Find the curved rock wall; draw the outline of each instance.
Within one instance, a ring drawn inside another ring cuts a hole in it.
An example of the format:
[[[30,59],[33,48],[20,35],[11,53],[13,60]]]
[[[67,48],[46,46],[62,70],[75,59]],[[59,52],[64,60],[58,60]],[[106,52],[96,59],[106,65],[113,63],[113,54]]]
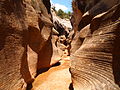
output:
[[[58,52],[55,52],[55,42],[61,49],[66,49],[61,44],[57,44],[56,41],[58,37],[50,35],[52,34],[53,21],[50,9],[50,0],[1,0],[0,3],[0,90],[26,90],[27,84],[30,84],[34,79],[37,73],[37,70],[44,68],[49,67],[58,61],[51,59],[57,57],[53,55]],[[72,59],[70,71],[72,75],[73,87],[76,90],[120,90],[119,85],[120,87],[120,41],[120,13],[119,15],[120,9],[120,0],[73,0],[73,15],[71,20],[74,32],[72,31],[69,37],[73,38],[71,46],[67,48],[73,47],[71,49],[71,61]],[[65,36],[60,36],[58,42],[65,41]],[[52,43],[51,40],[52,36],[53,38]],[[53,32],[56,34],[59,32]]]
[[[119,38],[120,30],[120,13],[119,15],[120,9],[119,0],[110,1],[110,2],[106,0],[102,1],[103,0],[98,0],[100,1],[95,4],[91,4],[94,6],[88,8],[91,9],[86,12],[81,18],[81,20],[79,24],[78,32],[75,36],[72,42],[75,42],[74,45],[72,43],[73,52],[71,56],[71,60],[72,60],[70,71],[72,75],[73,87],[76,90],[120,90],[119,86],[120,84],[120,75],[119,77],[120,71],[120,66],[118,65],[120,61],[119,59],[120,49],[120,42],[119,44],[120,36]],[[100,2],[105,3],[105,4],[107,7],[107,9],[101,10],[102,6],[101,7],[98,5],[102,3]],[[86,8],[89,3],[86,2],[84,2],[86,3]],[[103,11],[105,10],[106,12]],[[87,19],[88,18],[89,18],[91,19]]]
[[[50,0],[2,0],[0,2],[0,89],[3,90],[25,90],[28,84],[32,82],[36,74],[37,69],[50,66],[51,59],[52,55],[51,32],[53,24],[52,23],[52,19],[50,11]]]

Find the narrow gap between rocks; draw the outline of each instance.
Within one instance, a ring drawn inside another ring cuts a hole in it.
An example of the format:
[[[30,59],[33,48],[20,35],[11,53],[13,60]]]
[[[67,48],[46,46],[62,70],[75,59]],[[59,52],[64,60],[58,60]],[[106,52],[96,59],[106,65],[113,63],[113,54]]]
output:
[[[52,40],[53,54],[53,58],[51,58],[51,62],[53,59],[53,62],[50,67],[42,68],[37,70],[37,74],[34,81],[30,84],[28,84],[28,89],[26,90],[41,90],[45,88],[51,88],[49,89],[52,90],[69,90],[73,90],[73,87],[71,81],[71,76],[69,71],[70,63],[70,45],[72,36],[69,34],[72,32],[72,28],[70,20],[71,16],[71,12],[64,12],[62,9],[56,10],[55,6],[52,3],[51,7],[51,11],[53,19],[53,22],[54,26],[52,30]],[[46,90],[48,89],[44,89]]]

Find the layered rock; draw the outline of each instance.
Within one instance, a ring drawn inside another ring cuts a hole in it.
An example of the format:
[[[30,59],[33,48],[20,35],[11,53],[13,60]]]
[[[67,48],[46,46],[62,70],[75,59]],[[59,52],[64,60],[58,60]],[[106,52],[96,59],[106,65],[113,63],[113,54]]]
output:
[[[84,9],[78,8],[82,11],[83,10],[85,14],[81,17],[81,20],[79,24],[78,31],[73,40],[76,44],[72,44],[73,50],[73,54],[72,52],[71,59],[72,61],[70,71],[72,75],[73,87],[76,90],[120,90],[119,86],[117,85],[120,85],[120,75],[119,77],[120,71],[119,60],[120,42],[119,44],[120,36],[119,38],[120,30],[120,14],[119,16],[120,9],[119,0],[110,1],[104,0],[105,1],[100,0],[96,2],[93,0],[90,2],[86,0]],[[84,4],[80,2],[84,2],[81,0],[75,0],[79,2],[76,4]],[[104,11],[103,9],[104,7]]]
[[[53,27],[51,14],[50,11],[50,1],[48,0],[24,0],[24,3],[23,0],[1,0],[0,3],[0,89],[3,90],[25,90],[28,84],[32,82],[36,74],[37,69],[50,66],[51,59],[53,51],[52,52],[51,35],[52,27]]]
[[[53,48],[54,52],[53,53],[55,57],[58,57],[56,58],[61,57],[58,59],[61,59],[68,55],[69,55],[68,50],[69,45],[68,42],[68,35],[70,32],[72,28],[70,21],[71,20],[66,19],[62,19],[58,16],[56,14],[53,8],[51,8],[53,20],[54,27],[52,31],[53,31],[53,33],[52,37],[53,37],[52,41],[55,40],[53,44]],[[58,37],[56,40],[55,38],[58,36]],[[56,51],[56,54],[54,54],[55,53]]]
[[[71,21],[75,35],[77,33],[83,28],[89,24],[90,24],[91,21],[93,17],[94,17],[99,14],[104,12],[111,8],[113,6],[120,2],[119,0],[110,0],[112,1],[106,0],[91,0],[93,1],[89,0],[84,1],[82,0],[73,0],[72,3],[73,10],[73,14],[71,20]],[[77,45],[77,41],[75,45],[72,41],[71,46],[72,46],[71,48],[71,52],[74,52],[74,47],[79,47],[79,42]],[[77,9],[77,13],[76,11]]]
[[[72,28],[71,24],[69,19],[62,19],[58,16],[56,14],[54,10],[55,9],[52,9],[52,13],[53,19],[54,29],[58,31],[59,32],[59,36],[62,35],[66,35],[67,36],[71,30]]]

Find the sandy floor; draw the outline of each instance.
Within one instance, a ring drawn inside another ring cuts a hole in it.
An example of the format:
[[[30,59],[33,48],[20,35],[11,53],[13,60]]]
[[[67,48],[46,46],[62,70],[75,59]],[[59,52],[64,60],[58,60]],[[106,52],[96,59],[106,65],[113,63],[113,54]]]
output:
[[[61,60],[60,63],[62,63],[58,66],[51,67],[49,70],[37,76],[35,80],[32,85],[33,85],[33,86],[32,90],[69,90],[69,86],[71,82],[71,76],[69,72],[70,60]]]

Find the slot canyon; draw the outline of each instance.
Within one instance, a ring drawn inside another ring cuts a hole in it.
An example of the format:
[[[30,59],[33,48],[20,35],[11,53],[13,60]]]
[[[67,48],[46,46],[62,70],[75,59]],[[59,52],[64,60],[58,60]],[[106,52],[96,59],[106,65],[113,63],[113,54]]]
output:
[[[120,90],[120,0],[72,0],[71,2],[72,12],[69,16],[69,18],[60,18],[56,13],[55,7],[53,7],[50,0],[0,0],[0,90]]]

